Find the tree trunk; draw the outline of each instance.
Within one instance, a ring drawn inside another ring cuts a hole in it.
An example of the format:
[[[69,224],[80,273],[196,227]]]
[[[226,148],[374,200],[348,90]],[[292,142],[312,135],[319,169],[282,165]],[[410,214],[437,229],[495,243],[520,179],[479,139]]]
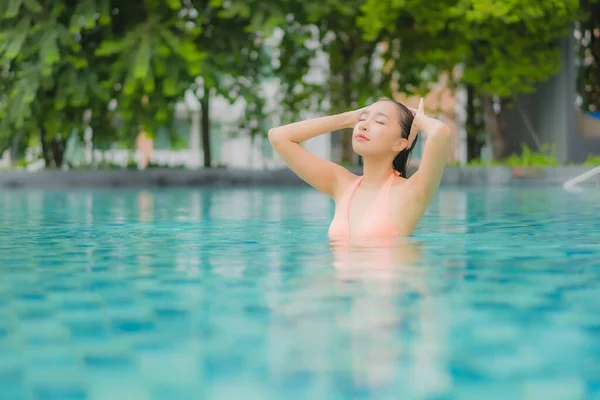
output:
[[[467,136],[467,162],[481,158],[481,150],[483,144],[480,137],[480,124],[477,119],[477,112],[475,104],[475,89],[473,85],[467,85],[466,123],[465,125]]]
[[[50,143],[50,147],[52,154],[54,162],[54,167],[60,168],[63,166],[64,156],[66,148],[66,140],[61,138],[54,138]]]
[[[45,162],[45,168],[50,168],[52,163],[52,160],[50,154],[50,150],[47,142],[45,136],[45,129],[42,127],[40,127],[39,131],[42,150],[42,154]]]
[[[209,115],[210,107],[210,89],[204,86],[203,95],[201,102],[201,131],[203,154],[203,164],[205,168],[210,168],[212,164],[211,152],[210,143],[210,113]]]
[[[26,153],[27,145],[27,138],[26,134],[22,131],[18,131],[13,137],[10,145],[7,150],[9,150],[9,155],[11,163],[24,158]]]
[[[490,134],[492,139],[493,160],[501,160],[505,155],[505,137],[506,130],[504,118],[504,113],[502,108],[498,114],[494,109],[494,101],[492,97],[488,95],[484,95],[482,98],[485,123],[487,130]]]

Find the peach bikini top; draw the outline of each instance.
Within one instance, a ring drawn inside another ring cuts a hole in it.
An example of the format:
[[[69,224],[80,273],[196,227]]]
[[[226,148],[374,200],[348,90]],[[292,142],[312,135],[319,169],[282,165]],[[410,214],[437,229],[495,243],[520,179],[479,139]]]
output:
[[[390,212],[390,207],[389,203],[390,195],[390,190],[396,177],[401,175],[398,171],[394,171],[382,186],[370,207],[360,220],[358,226],[353,228],[355,236],[368,237],[382,237],[399,236],[399,232],[393,224]],[[350,237],[350,204],[354,194],[364,178],[361,176],[351,185],[347,189],[336,203],[334,216],[331,222],[328,233],[330,237]]]

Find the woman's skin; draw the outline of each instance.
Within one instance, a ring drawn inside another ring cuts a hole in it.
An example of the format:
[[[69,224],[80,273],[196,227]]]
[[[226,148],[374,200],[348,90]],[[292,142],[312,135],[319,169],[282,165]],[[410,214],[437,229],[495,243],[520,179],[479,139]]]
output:
[[[438,189],[447,161],[452,150],[452,135],[448,126],[442,122],[425,114],[423,110],[422,98],[417,109],[409,108],[414,116],[411,132],[407,139],[402,136],[400,111],[394,102],[387,100],[378,101],[367,107],[334,115],[310,119],[289,124],[270,129],[269,139],[273,147],[290,169],[306,182],[318,190],[336,200],[360,177],[345,168],[335,163],[317,156],[304,148],[301,143],[319,135],[346,128],[352,128],[352,143],[354,151],[363,157],[363,180],[352,199],[350,209],[350,226],[358,226],[358,222],[367,211],[384,183],[394,171],[393,160],[400,152],[411,148],[418,133],[425,135],[426,141],[418,170],[410,178],[400,177],[395,180],[390,193],[391,219],[401,236],[411,235]]]

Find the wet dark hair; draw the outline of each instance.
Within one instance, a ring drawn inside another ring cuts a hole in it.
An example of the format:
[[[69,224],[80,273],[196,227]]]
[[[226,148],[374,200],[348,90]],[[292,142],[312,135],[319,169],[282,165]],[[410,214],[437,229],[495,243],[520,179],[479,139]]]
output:
[[[395,100],[388,98],[384,98],[379,101],[388,101],[394,103],[397,107],[399,111],[399,122],[401,129],[401,134],[403,138],[408,139],[410,134],[414,118],[412,112],[403,104]],[[418,140],[418,135],[417,135],[411,146],[406,148],[399,152],[393,161],[393,168],[400,173],[403,177],[407,178],[407,167],[410,155]]]

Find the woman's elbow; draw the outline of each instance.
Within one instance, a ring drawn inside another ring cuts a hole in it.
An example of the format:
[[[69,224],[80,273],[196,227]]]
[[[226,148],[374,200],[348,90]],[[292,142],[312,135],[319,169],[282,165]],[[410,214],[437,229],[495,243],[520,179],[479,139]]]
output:
[[[434,137],[436,141],[437,140],[445,142],[450,142],[453,140],[454,136],[449,126],[444,123],[442,123],[429,135],[427,136]]]
[[[278,135],[277,128],[270,128],[268,131],[268,139],[271,144],[271,145],[275,145],[281,138],[281,135]]]
[[[291,141],[286,132],[279,127],[277,127],[269,129],[268,134],[268,139],[272,146],[275,147],[280,145]]]

